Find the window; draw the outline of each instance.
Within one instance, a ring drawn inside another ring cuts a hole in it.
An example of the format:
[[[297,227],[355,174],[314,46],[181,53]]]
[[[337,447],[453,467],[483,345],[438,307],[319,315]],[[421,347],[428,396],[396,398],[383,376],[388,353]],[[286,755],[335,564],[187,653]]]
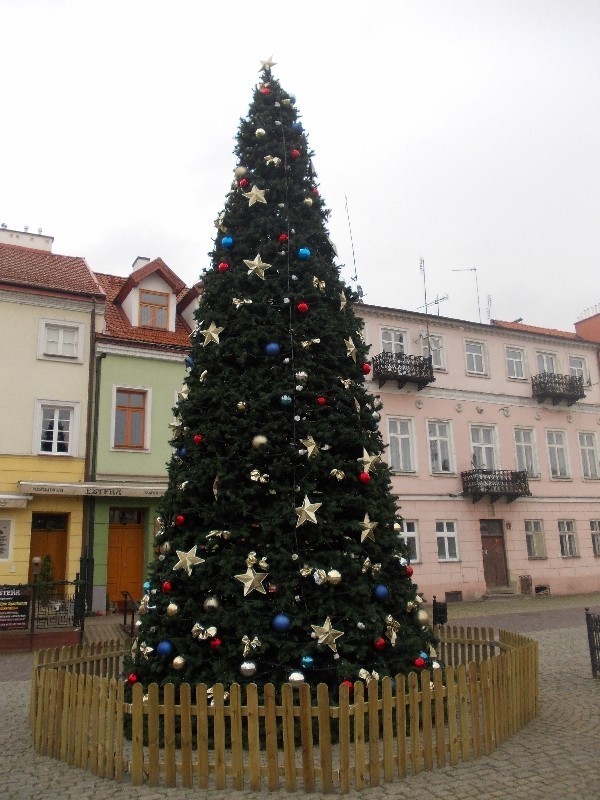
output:
[[[467,341],[465,344],[466,368],[468,373],[486,375],[485,354],[484,343],[473,341]]]
[[[115,448],[144,449],[145,445],[146,421],[146,410],[147,390],[117,388],[116,392],[114,422],[114,435],[113,442]]]
[[[168,329],[169,294],[160,292],[139,289],[139,314],[140,326],[164,329]]]
[[[527,472],[528,477],[539,477],[539,472],[537,464],[537,458],[534,435],[534,430],[530,428],[514,428],[514,436],[517,468],[518,470]]]
[[[520,348],[506,347],[506,360],[508,377],[514,379],[525,379],[525,365],[524,350]]]
[[[472,462],[473,468],[479,469],[496,470],[495,438],[495,429],[491,426],[471,426],[471,434]]]
[[[78,449],[78,437],[80,410],[80,403],[72,403],[60,402],[49,400],[35,400],[33,435],[33,453],[66,456],[76,456]]]
[[[432,473],[449,473],[453,471],[453,466],[451,458],[450,431],[449,423],[444,421],[428,421],[427,425],[429,445],[430,467]]]
[[[578,435],[583,478],[596,479],[599,477],[598,470],[598,459],[597,455],[595,434],[592,432],[579,432]]]
[[[546,550],[542,520],[524,520],[527,551],[529,559],[537,559],[546,558]]]
[[[69,361],[77,363],[81,363],[83,359],[83,351],[85,332],[85,327],[83,323],[73,323],[47,319],[41,319],[39,323],[37,358],[46,360]]]
[[[0,519],[0,561],[9,561],[11,558],[11,548],[12,542],[11,519]]]
[[[574,377],[578,377],[585,381],[586,377],[586,366],[585,359],[581,357],[575,356],[568,356],[569,372],[570,376]]]
[[[558,430],[548,430],[546,433],[547,437],[548,453],[550,464],[551,477],[557,479],[564,479],[570,477],[568,464],[565,432]]]
[[[414,472],[415,468],[413,452],[413,437],[412,420],[408,419],[389,419],[388,423],[390,447],[391,469],[396,471],[405,472]]]
[[[420,561],[419,555],[417,522],[412,520],[402,520],[400,523],[400,529],[399,536],[408,547],[409,549],[409,560],[413,563]]]
[[[538,369],[539,373],[556,373],[556,356],[554,353],[544,352],[537,352],[536,356]]]
[[[405,352],[406,332],[401,330],[388,328],[381,328],[382,351],[394,354],[402,354]]]
[[[590,526],[592,543],[593,555],[596,557],[600,557],[600,520],[590,520]]]
[[[436,521],[437,547],[439,561],[445,561],[458,560],[458,553],[456,533],[456,524],[452,521]]]
[[[431,356],[432,360],[432,365],[434,369],[444,370],[446,368],[444,344],[443,337],[440,335],[430,335],[424,337],[422,340],[422,355],[425,357]]]
[[[576,535],[575,530],[575,524],[574,520],[559,520],[558,524],[561,555],[564,558],[570,558],[578,556]]]

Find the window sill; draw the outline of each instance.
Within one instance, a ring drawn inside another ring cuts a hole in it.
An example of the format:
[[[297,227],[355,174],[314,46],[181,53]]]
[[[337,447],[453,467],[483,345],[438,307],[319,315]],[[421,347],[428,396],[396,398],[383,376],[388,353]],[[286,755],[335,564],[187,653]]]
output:
[[[433,471],[429,474],[433,477],[457,478],[457,475],[455,472],[435,472]]]
[[[61,458],[72,457],[75,455],[72,453],[63,453],[43,451],[38,451],[37,455],[45,457],[57,457]]]
[[[521,383],[528,383],[530,379],[526,377],[507,376],[507,380],[516,382]]]
[[[110,448],[111,452],[120,453],[118,452],[137,453],[141,453],[146,454],[150,453],[150,450],[146,448],[121,447],[114,446]]]
[[[418,473],[414,470],[410,471],[396,470],[391,469],[390,471],[392,476],[410,476],[417,477]]]
[[[460,558],[452,559],[439,559],[438,557],[438,563],[460,563],[461,559]]]
[[[582,558],[581,557],[578,553],[577,555],[562,555],[561,558],[566,560]]]
[[[573,478],[569,476],[570,477],[555,477],[551,476],[550,479],[551,481],[562,482],[573,482]]]
[[[472,372],[466,371],[465,373],[467,377],[485,378],[489,378],[490,377],[488,373],[484,373]]]
[[[528,556],[528,560],[532,561],[536,561],[547,560],[548,557],[546,556]]]

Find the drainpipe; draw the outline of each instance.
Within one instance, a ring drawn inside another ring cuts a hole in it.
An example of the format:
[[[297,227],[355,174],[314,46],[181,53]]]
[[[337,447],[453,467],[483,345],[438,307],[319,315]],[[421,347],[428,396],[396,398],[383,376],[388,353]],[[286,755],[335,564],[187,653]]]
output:
[[[89,460],[86,481],[92,482],[96,480],[98,442],[99,403],[101,384],[101,370],[102,360],[106,357],[106,353],[94,353],[93,402],[88,406],[89,430],[89,437],[88,444]],[[93,603],[93,566],[94,544],[95,516],[96,504],[95,497],[85,497],[88,513],[87,517],[86,562],[91,568],[87,570],[86,602],[87,608],[91,610]]]

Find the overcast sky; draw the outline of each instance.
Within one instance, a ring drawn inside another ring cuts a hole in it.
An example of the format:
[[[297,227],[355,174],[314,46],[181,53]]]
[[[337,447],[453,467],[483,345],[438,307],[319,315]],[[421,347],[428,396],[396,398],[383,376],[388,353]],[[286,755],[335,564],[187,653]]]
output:
[[[428,301],[448,296],[430,312],[487,323],[490,303],[492,317],[569,330],[583,311],[600,301],[598,271],[600,248],[600,2],[596,0],[330,0],[207,3],[200,0],[102,0],[0,0],[2,93],[0,223],[53,235],[55,253],[84,256],[93,270],[126,275],[137,256],[160,257],[190,286],[206,266],[215,233],[213,222],[224,203],[235,163],[232,151],[240,117],[246,116],[261,60],[273,55],[275,75],[296,100],[315,155],[321,192],[331,211],[330,228],[348,282],[357,274],[368,303],[422,311],[425,291],[418,261],[424,259]]]

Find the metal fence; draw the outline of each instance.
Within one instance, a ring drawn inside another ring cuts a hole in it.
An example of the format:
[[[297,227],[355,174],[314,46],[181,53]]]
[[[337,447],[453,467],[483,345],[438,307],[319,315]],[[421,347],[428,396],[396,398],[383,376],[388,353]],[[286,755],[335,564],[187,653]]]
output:
[[[84,628],[86,604],[85,599],[85,582],[77,579],[73,581],[36,582],[28,586],[30,593],[31,600],[29,620],[31,633],[42,630],[61,628]]]

